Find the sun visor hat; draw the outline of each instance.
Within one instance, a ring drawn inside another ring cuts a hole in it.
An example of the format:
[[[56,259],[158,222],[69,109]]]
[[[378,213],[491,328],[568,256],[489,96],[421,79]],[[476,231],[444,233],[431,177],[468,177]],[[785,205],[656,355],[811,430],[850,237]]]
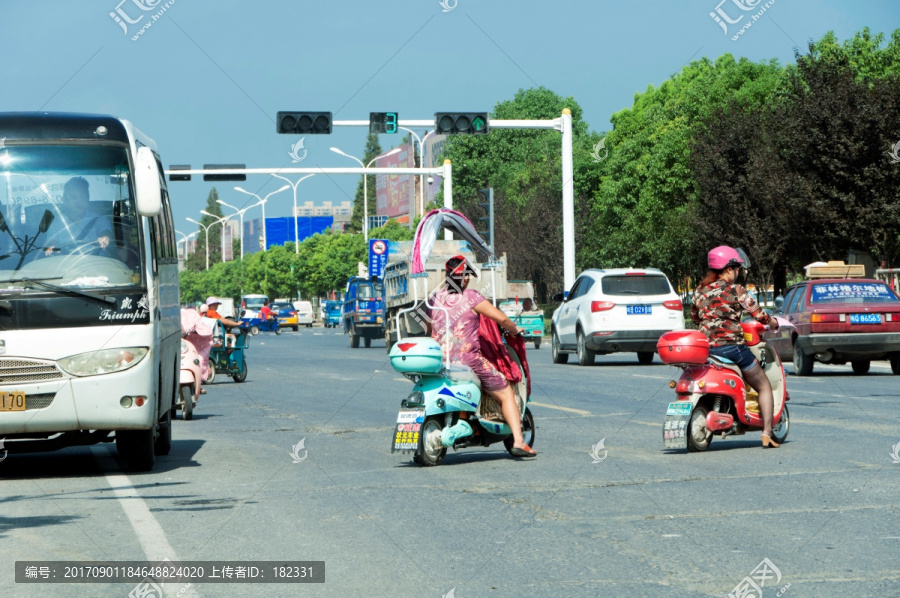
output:
[[[213,296],[210,296],[206,301],[206,306],[211,306],[215,304],[221,304],[222,302],[221,300]]]
[[[449,259],[444,265],[448,275],[459,276],[463,276],[467,271],[477,278],[478,274],[471,263],[465,256],[458,255]]]

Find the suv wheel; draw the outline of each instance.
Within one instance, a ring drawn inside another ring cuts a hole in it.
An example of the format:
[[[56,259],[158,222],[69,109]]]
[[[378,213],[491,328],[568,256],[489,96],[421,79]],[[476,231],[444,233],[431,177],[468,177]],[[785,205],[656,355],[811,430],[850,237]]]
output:
[[[586,366],[594,363],[595,353],[586,347],[585,342],[584,332],[579,328],[577,331],[577,355],[579,366]]]
[[[655,353],[651,351],[649,352],[639,352],[637,353],[639,364],[645,365],[652,364],[654,357]]]
[[[890,355],[890,362],[892,373],[895,375],[900,375],[900,353],[894,353]]]
[[[563,364],[567,363],[569,355],[566,353],[560,353],[560,343],[556,331],[553,330],[551,344],[551,354],[553,363],[558,364]]]

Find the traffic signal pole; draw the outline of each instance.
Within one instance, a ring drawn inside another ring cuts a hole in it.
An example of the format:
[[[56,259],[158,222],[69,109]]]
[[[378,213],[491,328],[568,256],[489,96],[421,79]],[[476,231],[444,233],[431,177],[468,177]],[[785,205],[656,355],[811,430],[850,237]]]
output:
[[[571,110],[565,107],[560,118],[549,120],[521,120],[513,119],[501,120],[489,119],[490,129],[542,129],[559,131],[562,135],[561,161],[562,173],[562,215],[563,225],[564,287],[568,291],[574,283],[575,277],[574,207],[573,138]],[[452,185],[450,181],[450,164],[445,162],[444,166],[448,173],[444,177],[444,207],[452,208]],[[434,119],[412,119],[408,120],[398,120],[398,126],[432,128],[435,124]],[[350,127],[354,126],[369,127],[369,120],[335,120],[332,125]],[[445,239],[452,239],[452,234],[445,230]],[[394,174],[406,174],[395,170]]]
[[[560,118],[549,120],[489,120],[489,127],[504,129],[537,129],[558,130],[562,135],[562,176],[564,283],[566,291],[571,288],[575,279],[574,204],[572,117],[570,110],[565,108]],[[264,174],[270,175],[299,174],[357,174],[414,175],[425,174],[442,175],[444,183],[444,207],[452,209],[452,167],[449,160],[445,160],[443,167],[433,168],[262,168],[248,169],[244,168],[194,169],[171,169],[165,171],[166,175],[206,175],[210,174],[229,175]],[[396,121],[397,126],[433,128],[435,124],[434,119],[410,119]],[[369,127],[369,120],[334,120],[330,125],[349,127]],[[445,239],[452,239],[452,234],[445,230]]]

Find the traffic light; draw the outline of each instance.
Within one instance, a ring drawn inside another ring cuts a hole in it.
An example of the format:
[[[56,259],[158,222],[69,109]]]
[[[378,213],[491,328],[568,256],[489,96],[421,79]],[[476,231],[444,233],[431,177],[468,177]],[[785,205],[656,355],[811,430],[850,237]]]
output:
[[[487,244],[493,253],[494,247],[493,243],[494,229],[494,213],[493,188],[479,189],[479,200],[478,205],[485,210],[486,216],[478,218],[478,220],[485,223],[484,230],[477,231],[484,239]]]
[[[485,112],[463,113],[457,113],[435,113],[435,127],[434,129],[436,134],[487,134],[489,129],[488,124],[488,114]]]
[[[371,112],[369,122],[369,130],[371,134],[394,134],[398,132],[398,124],[399,118],[397,112],[383,112],[379,113]]]
[[[332,112],[278,112],[276,119],[277,134],[330,134],[332,131]]]

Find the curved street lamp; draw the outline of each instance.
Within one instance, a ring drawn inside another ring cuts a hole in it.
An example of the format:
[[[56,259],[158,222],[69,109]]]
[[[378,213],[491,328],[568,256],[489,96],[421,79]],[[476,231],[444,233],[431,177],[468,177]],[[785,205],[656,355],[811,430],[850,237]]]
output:
[[[346,153],[335,147],[329,149],[334,152],[357,161],[362,168],[366,169],[376,160],[402,151],[402,147],[395,148],[374,158],[366,166],[360,159]],[[367,175],[364,173],[364,212],[363,229],[365,242],[368,242],[368,211],[367,207],[368,203],[367,188]]]
[[[291,185],[286,185],[270,193],[262,199],[256,194],[237,186],[234,187],[235,190],[255,197],[262,205],[262,229],[263,251],[267,250],[265,207],[266,202],[270,196],[288,189]]]
[[[210,225],[211,226],[220,222],[222,223],[223,229],[221,237],[221,248],[222,258],[223,264],[225,261],[225,238],[224,231],[229,217],[227,216],[220,217],[204,210],[201,210],[201,213],[205,215],[210,216],[217,220]]]
[[[315,173],[304,176],[294,183],[285,177],[276,174],[270,175],[288,182],[291,186],[293,190],[293,216],[295,227],[295,253],[299,255],[299,246],[297,214],[297,188],[302,181],[315,175]]]
[[[190,218],[185,219],[196,224],[204,229],[205,235],[206,262],[206,268],[207,272],[209,268],[209,256],[208,231],[212,224],[208,225],[209,226],[204,225],[200,222]]]

